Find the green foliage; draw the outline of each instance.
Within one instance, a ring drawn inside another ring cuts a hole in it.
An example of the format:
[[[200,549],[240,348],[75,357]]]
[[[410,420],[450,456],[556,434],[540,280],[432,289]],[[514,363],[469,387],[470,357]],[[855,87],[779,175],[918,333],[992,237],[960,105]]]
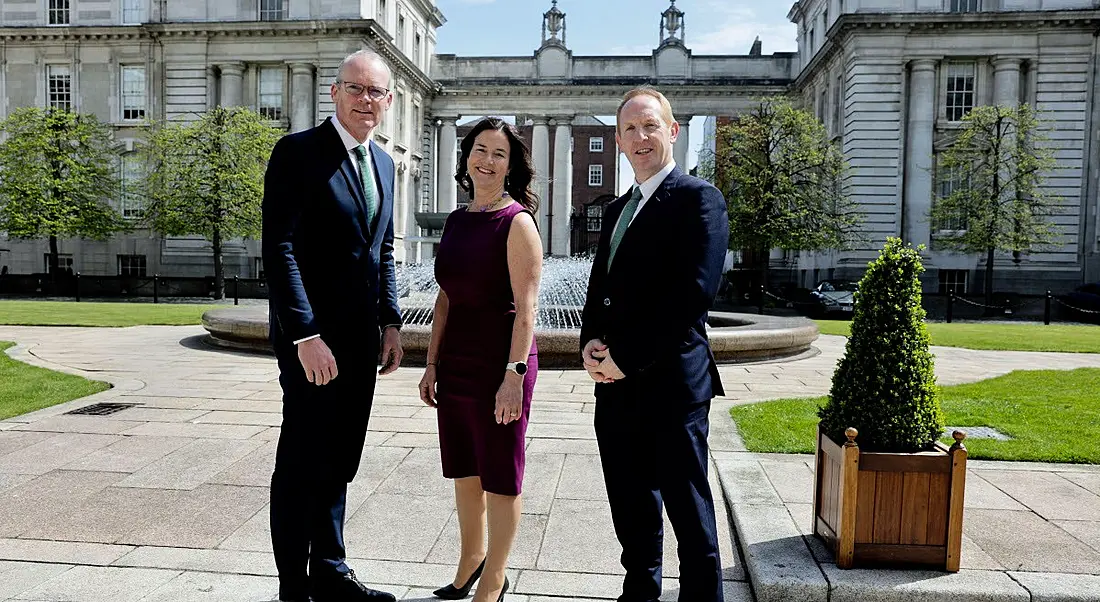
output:
[[[943,430],[943,419],[936,393],[933,357],[929,350],[929,338],[922,306],[919,276],[923,269],[919,252],[896,238],[889,238],[879,257],[870,264],[859,285],[853,319],[844,357],[840,361],[833,378],[829,401],[819,412],[823,432],[839,443],[845,441],[844,430],[853,426],[860,432],[857,441],[866,451],[909,452],[925,449],[932,444]]]
[[[966,228],[936,241],[947,248],[972,253],[986,253],[989,249],[1026,252],[1053,241],[1055,230],[1051,217],[1057,206],[1043,191],[1044,176],[1056,167],[1053,153],[1040,129],[1041,123],[1027,104],[1016,107],[996,106],[975,107],[962,121],[962,130],[943,153],[939,164],[941,181],[948,179],[952,185],[950,194],[934,201],[931,216],[932,224],[964,223]]]
[[[0,124],[0,194],[0,230],[15,238],[78,237],[105,239],[115,232],[126,229],[126,224],[110,203],[122,193],[118,172],[119,160],[109,127],[98,121],[94,115],[74,113],[57,109],[23,108],[15,111]]]
[[[216,232],[223,237],[254,237],[260,234],[264,170],[271,151],[281,134],[256,113],[248,109],[215,107],[193,122],[164,123],[154,128],[143,150],[148,168],[143,187],[146,195],[145,215],[150,227],[169,236],[200,235],[212,240]]]
[[[765,253],[773,249],[820,251],[845,248],[856,239],[860,218],[854,205],[842,191],[841,182],[846,166],[840,149],[831,142],[823,125],[811,113],[794,107],[786,99],[770,98],[761,101],[757,107],[736,117],[728,124],[717,128],[714,153],[701,155],[700,172],[723,192],[728,201],[731,248],[749,249]]]
[[[156,231],[169,236],[200,235],[212,241],[214,261],[216,298],[224,298],[224,275],[222,267],[222,242],[227,238],[259,236],[261,231],[263,183],[267,162],[281,132],[269,126],[259,114],[248,109],[215,107],[192,122],[164,123],[154,127],[144,152],[148,171],[141,186],[146,194],[145,222]]]

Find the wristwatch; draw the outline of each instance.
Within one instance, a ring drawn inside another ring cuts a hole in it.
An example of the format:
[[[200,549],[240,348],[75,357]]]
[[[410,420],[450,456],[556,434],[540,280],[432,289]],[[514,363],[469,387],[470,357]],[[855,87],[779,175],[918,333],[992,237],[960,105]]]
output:
[[[527,364],[524,362],[510,362],[506,364],[506,369],[514,372],[521,376],[525,375],[527,371]]]

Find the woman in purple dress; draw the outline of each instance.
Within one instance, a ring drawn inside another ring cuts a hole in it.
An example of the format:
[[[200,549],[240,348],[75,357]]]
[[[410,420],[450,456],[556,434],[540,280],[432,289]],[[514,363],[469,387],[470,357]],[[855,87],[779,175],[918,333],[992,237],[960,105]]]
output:
[[[521,515],[521,494],[525,457],[525,436],[537,370],[537,352],[534,340],[534,317],[542,260],[541,241],[533,215],[539,200],[529,187],[534,176],[529,151],[514,127],[497,118],[485,118],[462,141],[456,180],[472,197],[469,206],[452,212],[446,222],[435,262],[435,273],[440,289],[435,305],[425,373],[420,383],[421,400],[437,409],[443,475],[454,480],[461,550],[454,582],[435,591],[437,598],[463,599],[480,576],[474,602],[502,601],[509,585],[504,572]]]

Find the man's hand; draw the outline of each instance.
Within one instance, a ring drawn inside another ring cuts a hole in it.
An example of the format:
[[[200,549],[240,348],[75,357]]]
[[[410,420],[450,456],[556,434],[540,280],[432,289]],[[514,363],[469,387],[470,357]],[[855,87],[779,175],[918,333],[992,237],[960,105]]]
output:
[[[585,346],[582,351],[582,357],[585,368],[593,380],[598,383],[608,383],[613,382],[612,377],[601,368],[601,363],[608,354],[607,346],[601,339],[591,339]]]
[[[610,349],[593,351],[593,358],[599,361],[598,365],[589,372],[596,372],[603,375],[610,382],[617,381],[627,377],[619,368],[611,356]]]
[[[387,327],[383,333],[382,350],[383,367],[379,370],[379,375],[386,375],[395,371],[399,366],[403,357],[403,351],[400,338],[400,331],[394,327]]]
[[[308,381],[319,386],[327,384],[337,377],[338,373],[336,362],[332,352],[319,336],[297,344],[298,356]]]

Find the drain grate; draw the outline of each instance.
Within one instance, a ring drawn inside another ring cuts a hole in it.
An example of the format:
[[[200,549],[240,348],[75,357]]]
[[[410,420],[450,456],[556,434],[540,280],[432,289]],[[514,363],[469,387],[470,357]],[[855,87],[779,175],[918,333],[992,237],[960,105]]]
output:
[[[135,407],[139,404],[133,403],[97,403],[67,412],[65,414],[76,415],[81,415],[104,416],[116,413],[126,409]]]

